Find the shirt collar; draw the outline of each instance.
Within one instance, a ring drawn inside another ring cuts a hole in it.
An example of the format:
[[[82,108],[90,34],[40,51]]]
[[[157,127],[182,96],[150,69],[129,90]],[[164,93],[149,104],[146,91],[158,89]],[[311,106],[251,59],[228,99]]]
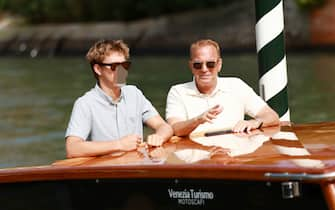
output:
[[[94,88],[99,98],[101,98],[101,99],[109,104],[116,104],[122,100],[124,96],[123,95],[122,86],[121,89],[121,94],[119,100],[116,101],[111,97],[104,92],[98,84],[97,82]]]
[[[228,88],[222,80],[224,79],[219,77],[217,79],[217,84],[213,92],[210,94],[209,95],[207,94],[200,93],[196,85],[194,77],[190,84],[190,88],[188,89],[187,94],[195,96],[206,97],[211,97],[216,95],[217,93],[222,92],[228,91]]]

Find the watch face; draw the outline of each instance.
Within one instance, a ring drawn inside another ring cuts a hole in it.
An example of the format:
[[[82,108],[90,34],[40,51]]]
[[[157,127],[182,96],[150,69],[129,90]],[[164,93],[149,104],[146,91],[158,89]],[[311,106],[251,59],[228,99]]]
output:
[[[117,78],[116,84],[117,82],[118,86],[124,86],[126,84],[126,80],[128,75],[128,72],[122,65],[118,65],[116,68],[117,73],[117,77],[116,80]]]

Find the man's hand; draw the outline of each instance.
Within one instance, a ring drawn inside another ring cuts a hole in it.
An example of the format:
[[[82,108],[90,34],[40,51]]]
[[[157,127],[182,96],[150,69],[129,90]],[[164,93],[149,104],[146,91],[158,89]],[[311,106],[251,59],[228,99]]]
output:
[[[164,139],[159,135],[155,134],[152,134],[148,136],[147,139],[147,144],[151,146],[160,146],[164,143]]]
[[[162,145],[164,142],[163,136],[162,138],[160,135],[154,134],[152,134],[147,137],[147,141],[148,145],[158,147],[158,146],[162,146]]]
[[[197,119],[200,125],[201,124],[207,122],[212,123],[212,120],[216,118],[217,115],[221,113],[223,109],[220,105],[217,105],[215,106],[203,113],[199,116],[198,115]]]
[[[245,132],[249,133],[251,130],[260,128],[262,126],[262,122],[254,119],[250,120],[241,120],[236,124],[232,130],[235,132]]]
[[[119,146],[121,151],[131,151],[136,149],[138,144],[140,144],[142,142],[142,138],[138,135],[134,134],[123,137],[119,141]]]

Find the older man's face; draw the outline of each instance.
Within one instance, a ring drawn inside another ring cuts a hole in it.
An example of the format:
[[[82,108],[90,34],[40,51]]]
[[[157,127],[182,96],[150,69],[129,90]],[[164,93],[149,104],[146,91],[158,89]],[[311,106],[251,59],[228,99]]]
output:
[[[205,46],[199,47],[194,49],[192,53],[192,57],[190,61],[189,62],[190,69],[191,69],[195,79],[195,81],[200,92],[205,92],[205,89],[211,88],[215,88],[217,80],[218,73],[221,69],[222,63],[221,59],[218,54],[216,50],[213,46],[207,45],[209,46]]]

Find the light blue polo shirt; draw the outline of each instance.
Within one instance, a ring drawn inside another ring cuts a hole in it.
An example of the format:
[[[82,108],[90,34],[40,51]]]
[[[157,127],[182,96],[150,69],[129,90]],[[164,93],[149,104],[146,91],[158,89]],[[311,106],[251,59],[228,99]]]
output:
[[[81,97],[77,99],[74,105],[68,126],[65,137],[72,136],[76,136],[86,140],[103,141],[116,140],[127,135],[133,134],[137,134],[143,137],[143,122],[159,114],[150,102],[136,86],[130,85],[123,86],[121,89],[121,94],[119,102],[113,102],[112,98],[105,93],[97,84],[96,86],[86,93]]]

